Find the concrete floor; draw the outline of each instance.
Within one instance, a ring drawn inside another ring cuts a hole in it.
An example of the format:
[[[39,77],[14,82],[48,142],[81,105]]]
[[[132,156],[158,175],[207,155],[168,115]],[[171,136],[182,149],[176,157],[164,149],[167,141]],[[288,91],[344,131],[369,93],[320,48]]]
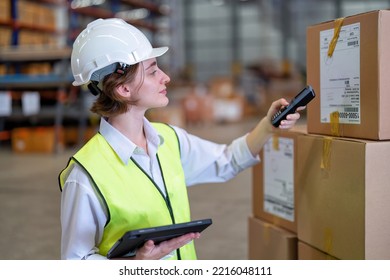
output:
[[[12,153],[11,148],[3,144],[0,148],[0,226],[0,259],[23,260],[44,260],[59,259],[60,253],[60,193],[57,181],[58,174],[75,150],[69,149],[57,154],[27,154],[23,155]],[[196,243],[199,259],[212,260],[243,260],[248,259],[248,243],[247,220],[252,211],[251,198],[252,170],[248,169],[229,182],[223,184],[201,185],[189,188],[189,193],[192,212],[192,219],[213,218],[213,225],[207,229]],[[201,137],[221,143],[227,143],[250,130],[258,121],[252,119],[238,123],[215,125],[203,125],[188,127],[187,130]]]

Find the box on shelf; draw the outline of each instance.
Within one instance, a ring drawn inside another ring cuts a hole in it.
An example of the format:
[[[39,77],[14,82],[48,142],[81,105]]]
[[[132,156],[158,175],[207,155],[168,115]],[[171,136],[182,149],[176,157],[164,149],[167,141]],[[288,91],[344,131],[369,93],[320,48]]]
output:
[[[12,41],[12,29],[11,29],[7,27],[1,27],[0,25],[0,47],[10,46]]]
[[[390,141],[377,141],[349,138],[339,138],[321,135],[307,134],[298,136],[297,170],[296,175],[299,183],[297,211],[298,239],[338,259],[390,259],[390,221],[389,217],[390,207],[389,203],[390,199],[388,156],[390,152]]]
[[[254,217],[248,217],[249,229],[249,254],[248,258],[251,260],[297,260],[297,235],[290,232]]]
[[[55,151],[56,145],[63,146],[63,129],[59,130],[59,135],[57,144],[55,141],[55,127],[39,127],[27,128],[21,127],[19,128],[13,128],[11,135],[11,140],[12,150],[17,153],[51,153]]]
[[[45,33],[34,31],[25,30],[21,30],[19,33],[18,42],[19,46],[34,46],[34,47],[38,46],[53,47],[57,46],[57,44],[56,37],[52,36],[49,36]]]
[[[307,32],[307,83],[312,85],[318,96],[313,100],[307,110],[307,124],[309,133],[346,137],[360,138],[376,140],[390,140],[390,79],[388,79],[390,72],[390,40],[388,29],[390,22],[390,10],[378,10],[322,23],[308,27]],[[332,54],[332,41],[334,34],[339,29],[339,37]]]
[[[11,0],[5,0],[1,1],[0,2],[0,20],[5,21],[9,21],[11,18]]]
[[[34,26],[38,26],[46,28],[50,28],[54,29],[56,27],[55,14],[54,10],[49,6],[44,3],[37,3],[29,1],[19,0],[16,6],[16,12],[17,18],[20,23]]]
[[[298,135],[306,132],[306,125],[294,127],[292,131],[278,131],[266,143],[260,154],[261,162],[253,167],[252,173],[253,177],[252,196],[252,204],[254,216],[269,222],[277,226],[282,227],[292,232],[296,233],[297,229],[297,214],[296,212],[297,198],[296,194],[299,183],[295,175],[295,167],[297,163],[297,150],[298,146],[297,139]]]
[[[47,75],[53,72],[53,70],[51,64],[47,62],[47,63],[42,62],[40,63],[31,63],[24,65],[21,71],[22,74],[33,75]]]

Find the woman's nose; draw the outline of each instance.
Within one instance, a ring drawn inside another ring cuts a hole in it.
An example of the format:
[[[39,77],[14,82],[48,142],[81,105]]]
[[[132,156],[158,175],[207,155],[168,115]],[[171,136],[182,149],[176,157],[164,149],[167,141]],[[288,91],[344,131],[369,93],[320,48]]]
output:
[[[164,84],[168,84],[170,82],[170,78],[166,73],[162,71],[163,74],[162,81]]]

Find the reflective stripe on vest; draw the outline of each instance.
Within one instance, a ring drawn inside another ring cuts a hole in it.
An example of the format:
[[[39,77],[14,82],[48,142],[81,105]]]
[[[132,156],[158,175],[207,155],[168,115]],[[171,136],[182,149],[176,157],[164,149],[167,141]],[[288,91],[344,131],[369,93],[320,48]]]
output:
[[[176,134],[172,128],[164,124],[153,123],[153,125],[164,138],[164,142],[158,149],[157,155],[167,194],[167,198],[165,198],[151,178],[131,159],[126,166],[120,159],[101,135],[97,134],[85,145],[76,154],[70,161],[67,167],[60,175],[60,186],[61,189],[72,166],[76,161],[85,169],[94,183],[94,186],[107,206],[109,216],[99,248],[99,253],[105,255],[116,241],[128,230],[190,221],[190,211],[184,175],[180,159],[180,149]],[[194,244],[191,242],[179,249],[181,259],[196,259]],[[170,259],[176,259],[176,254]]]

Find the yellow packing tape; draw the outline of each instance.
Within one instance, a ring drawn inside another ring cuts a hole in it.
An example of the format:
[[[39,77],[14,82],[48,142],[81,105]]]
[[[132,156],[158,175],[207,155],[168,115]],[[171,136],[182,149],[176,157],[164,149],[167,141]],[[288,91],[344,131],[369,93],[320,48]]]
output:
[[[333,55],[334,50],[336,46],[339,36],[340,32],[344,19],[345,18],[338,18],[340,19],[336,19],[335,22],[334,34],[332,39],[329,45],[328,52],[328,57],[332,57]]]
[[[277,135],[273,135],[272,143],[273,145],[273,150],[275,151],[279,151],[279,137]]]
[[[336,137],[340,137],[341,133],[340,132],[339,112],[337,111],[330,113],[330,121],[331,131],[331,135]]]
[[[331,161],[332,143],[332,139],[328,137],[325,137],[323,141],[323,148],[321,162],[321,169],[324,170],[329,171],[331,167]]]
[[[324,249],[325,253],[330,254],[330,256],[333,249],[333,233],[332,229],[328,228],[325,228],[324,231]]]

